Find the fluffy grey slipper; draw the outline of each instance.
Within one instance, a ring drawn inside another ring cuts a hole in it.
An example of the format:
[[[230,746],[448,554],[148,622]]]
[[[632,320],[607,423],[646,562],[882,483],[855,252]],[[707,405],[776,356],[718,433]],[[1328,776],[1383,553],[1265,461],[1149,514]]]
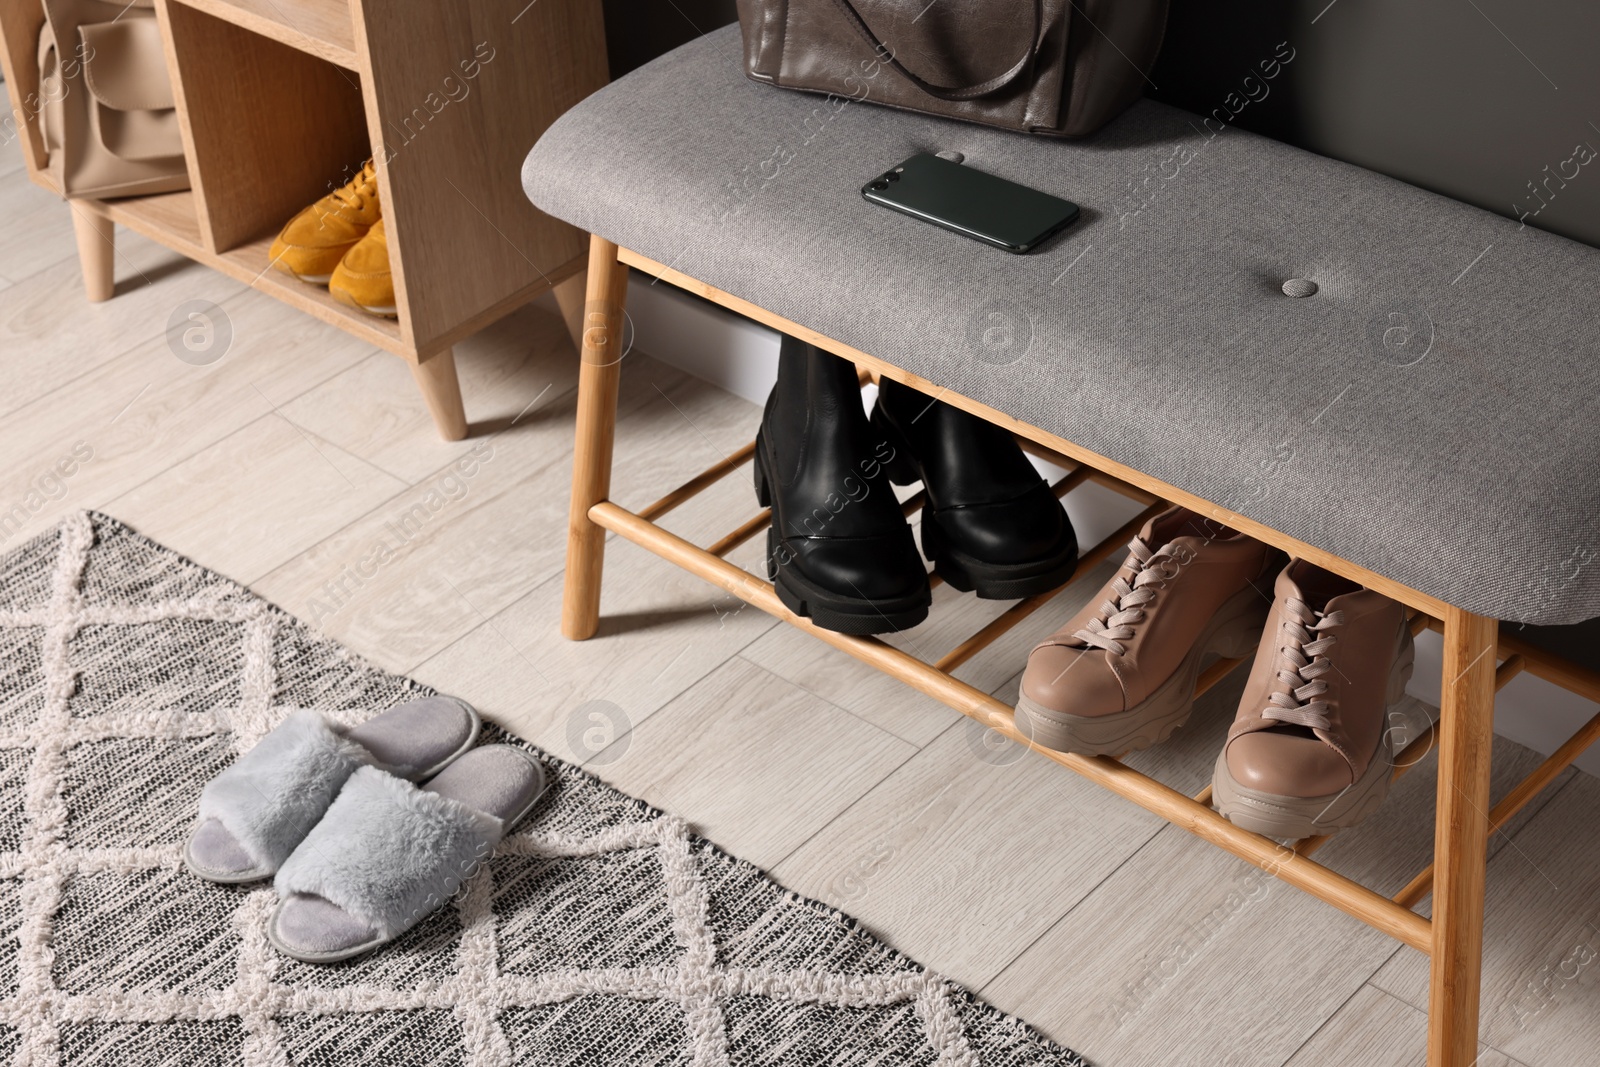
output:
[[[268,938],[282,953],[306,962],[325,963],[347,959],[393,940],[449,900],[482,861],[486,860],[508,829],[531,809],[545,789],[544,771],[529,752],[510,745],[488,745],[465,755],[421,788],[370,766],[355,771],[323,818],[281,867],[275,882],[280,903],[268,922]]]
[[[282,723],[204,788],[199,801],[199,821],[184,850],[185,866],[200,876],[216,882],[239,883],[271,877],[321,818],[351,775],[360,767],[374,763],[399,776],[419,780],[433,775],[474,744],[481,724],[470,705],[451,697],[431,696],[400,705],[342,733],[317,711],[295,708]]]

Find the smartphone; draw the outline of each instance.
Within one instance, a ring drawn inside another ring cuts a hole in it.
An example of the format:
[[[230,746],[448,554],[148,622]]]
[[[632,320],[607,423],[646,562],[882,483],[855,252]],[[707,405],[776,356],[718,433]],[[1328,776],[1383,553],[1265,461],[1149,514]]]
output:
[[[925,152],[912,157],[867,183],[862,189],[864,199],[968,237],[1019,254],[1026,253],[1072,223],[1079,216],[1079,207],[1074,203]]]

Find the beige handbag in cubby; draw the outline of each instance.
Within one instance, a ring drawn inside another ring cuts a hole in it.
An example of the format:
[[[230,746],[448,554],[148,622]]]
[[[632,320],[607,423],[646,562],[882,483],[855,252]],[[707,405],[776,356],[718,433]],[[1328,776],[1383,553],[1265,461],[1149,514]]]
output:
[[[99,199],[177,191],[189,188],[180,129],[153,0],[132,0],[131,4],[86,0],[42,0],[46,19],[39,40],[41,131],[49,158],[48,167],[66,197]]]

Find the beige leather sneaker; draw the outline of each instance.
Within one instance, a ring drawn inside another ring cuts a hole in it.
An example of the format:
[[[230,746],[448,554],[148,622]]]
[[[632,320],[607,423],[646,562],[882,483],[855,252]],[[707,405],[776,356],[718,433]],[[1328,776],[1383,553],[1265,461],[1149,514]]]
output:
[[[1069,623],[1030,652],[1016,712],[1017,728],[1047,748],[1090,755],[1116,754],[1162,741],[1186,721],[1192,707],[1197,677],[1208,654],[1243,658],[1255,648],[1270,606],[1268,582],[1285,557],[1267,546],[1179,506],[1151,519],[1129,546],[1129,554],[1116,574]]]
[[[1217,809],[1237,825],[1271,837],[1296,839],[1345,829],[1372,813],[1385,799],[1393,775],[1387,709],[1402,698],[1413,667],[1413,639],[1402,604],[1298,559],[1278,575],[1273,606],[1229,738],[1215,765],[1213,793]]]

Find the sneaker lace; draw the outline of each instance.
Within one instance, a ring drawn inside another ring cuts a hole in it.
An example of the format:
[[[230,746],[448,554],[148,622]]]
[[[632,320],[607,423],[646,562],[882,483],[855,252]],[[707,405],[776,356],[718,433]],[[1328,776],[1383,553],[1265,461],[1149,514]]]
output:
[[[1096,616],[1073,634],[1075,640],[1091,647],[1099,647],[1119,656],[1125,653],[1123,642],[1133,637],[1135,625],[1145,618],[1144,605],[1155,599],[1157,587],[1172,577],[1172,572],[1163,565],[1170,557],[1163,557],[1153,567],[1151,562],[1156,553],[1138,536],[1129,543],[1129,555],[1122,569],[1133,573],[1131,582],[1120,573],[1113,579],[1110,588],[1113,595],[1099,606]]]
[[[1326,613],[1315,610],[1301,600],[1291,597],[1286,600],[1287,619],[1283,628],[1286,643],[1281,646],[1277,675],[1278,686],[1271,694],[1268,707],[1262,713],[1263,718],[1323,731],[1332,728],[1327,713],[1329,702],[1323,698],[1330,687],[1324,676],[1334,668],[1326,653],[1337,643],[1337,636],[1328,632],[1344,623],[1344,612],[1338,610]]]
[[[376,180],[374,163],[370,160],[363,165],[362,170],[349,182],[344,186],[334,190],[332,195],[348,207],[359,210],[363,207],[368,199],[376,194]]]

